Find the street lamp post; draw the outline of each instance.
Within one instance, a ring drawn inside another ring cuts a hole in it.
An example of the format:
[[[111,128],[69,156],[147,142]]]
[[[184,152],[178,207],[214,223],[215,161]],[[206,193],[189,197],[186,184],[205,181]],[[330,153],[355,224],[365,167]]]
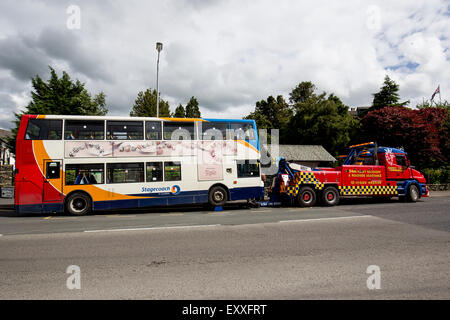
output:
[[[162,50],[163,46],[163,44],[159,42],[157,42],[156,45],[156,50],[158,51],[157,66],[157,103],[156,101],[157,105],[156,112],[157,110],[156,116],[159,117],[159,63],[160,51]]]

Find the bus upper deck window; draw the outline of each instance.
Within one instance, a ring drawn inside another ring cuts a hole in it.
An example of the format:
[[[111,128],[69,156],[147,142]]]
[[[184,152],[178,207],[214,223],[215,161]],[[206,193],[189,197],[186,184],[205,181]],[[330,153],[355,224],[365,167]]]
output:
[[[107,121],[107,140],[143,140],[143,121]]]
[[[70,140],[74,139],[81,140],[104,140],[104,121],[100,120],[65,120],[65,131],[64,135],[66,140]]]
[[[62,120],[38,119],[30,119],[28,122],[27,131],[26,129],[25,138],[27,140],[62,140]]]
[[[149,140],[160,140],[162,139],[162,135],[161,122],[159,121],[147,121],[146,124],[146,139]]]
[[[255,130],[253,124],[254,123],[238,122],[231,122],[231,130],[233,138],[233,139],[242,140],[255,140]]]
[[[195,135],[194,122],[176,122],[168,121],[164,123],[164,140],[195,140]]]
[[[227,122],[200,122],[199,125],[201,128],[201,139],[204,140],[225,140],[229,139],[229,123]]]

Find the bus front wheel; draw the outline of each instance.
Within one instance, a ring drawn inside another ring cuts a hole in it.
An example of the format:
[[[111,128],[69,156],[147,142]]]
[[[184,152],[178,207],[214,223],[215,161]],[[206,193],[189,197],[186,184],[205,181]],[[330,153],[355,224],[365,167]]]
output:
[[[78,216],[85,215],[91,212],[92,207],[92,203],[90,198],[87,194],[79,192],[78,192],[71,194],[66,201],[66,211],[72,215],[76,215]]]
[[[215,186],[209,191],[208,200],[209,204],[213,206],[222,206],[226,203],[227,199],[227,193],[225,189],[223,187],[219,186]]]

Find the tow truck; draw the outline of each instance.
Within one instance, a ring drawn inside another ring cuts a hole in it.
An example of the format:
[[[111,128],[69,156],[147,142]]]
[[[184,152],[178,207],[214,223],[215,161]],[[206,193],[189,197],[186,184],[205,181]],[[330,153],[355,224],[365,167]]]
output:
[[[396,197],[411,202],[415,202],[422,197],[429,197],[429,192],[424,175],[412,167],[406,152],[400,149],[378,146],[374,141],[351,146],[347,155],[342,157],[343,161],[342,165],[334,168],[311,168],[288,162],[284,158],[279,158],[278,171],[269,192],[270,201],[260,204],[268,206],[276,204],[292,204],[303,207],[311,207],[320,202],[326,206],[337,205],[342,197],[383,197],[387,198]]]

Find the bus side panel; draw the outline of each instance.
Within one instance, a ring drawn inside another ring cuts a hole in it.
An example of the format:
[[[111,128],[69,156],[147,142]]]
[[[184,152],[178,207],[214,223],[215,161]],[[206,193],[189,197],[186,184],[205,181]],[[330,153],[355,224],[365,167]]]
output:
[[[258,199],[264,197],[264,187],[242,187],[240,188],[236,188],[230,189],[230,191],[231,201],[238,200],[245,200],[254,198]]]

